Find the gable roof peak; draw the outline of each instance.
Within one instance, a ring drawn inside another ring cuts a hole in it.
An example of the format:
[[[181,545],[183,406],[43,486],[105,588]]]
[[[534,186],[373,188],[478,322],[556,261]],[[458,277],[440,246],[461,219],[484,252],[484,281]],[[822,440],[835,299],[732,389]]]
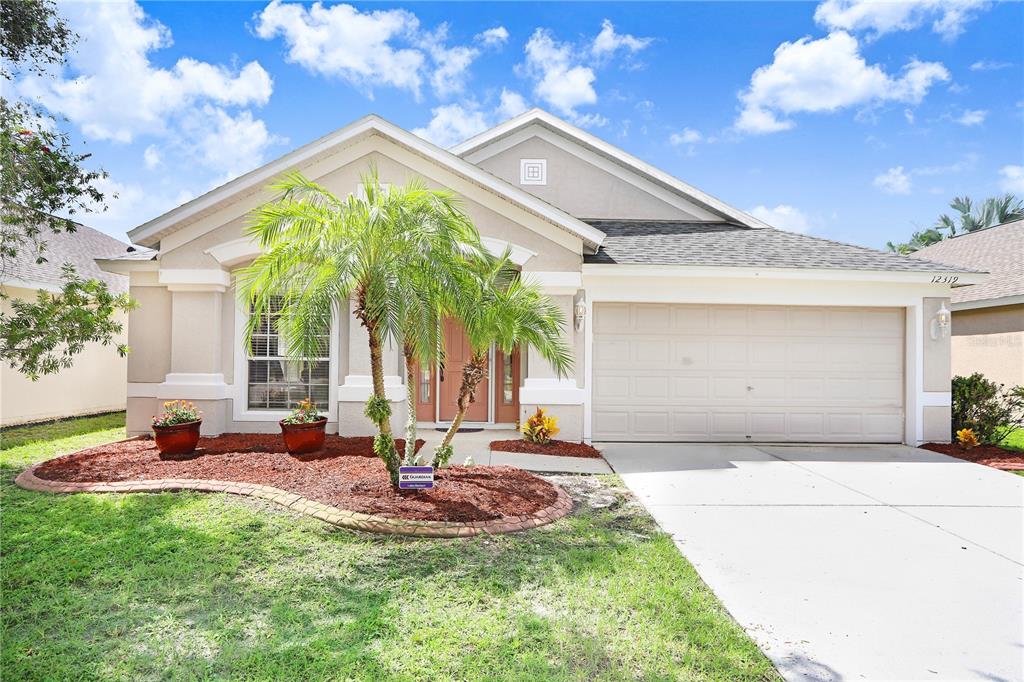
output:
[[[545,110],[535,107],[524,112],[450,148],[451,153],[474,162],[482,161],[478,152],[495,142],[511,136],[532,125],[537,124],[573,142],[583,148],[604,157],[643,178],[684,198],[728,221],[733,221],[750,228],[773,229],[771,226],[746,212],[736,208],[663,171],[618,147]]]

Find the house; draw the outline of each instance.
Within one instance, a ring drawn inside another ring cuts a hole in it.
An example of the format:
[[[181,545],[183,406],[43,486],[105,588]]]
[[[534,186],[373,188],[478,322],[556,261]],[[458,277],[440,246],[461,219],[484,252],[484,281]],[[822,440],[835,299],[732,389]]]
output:
[[[932,335],[937,312],[949,304],[950,284],[982,281],[975,272],[778,230],[544,111],[531,110],[446,151],[376,116],[367,116],[131,230],[134,243],[159,250],[157,260],[107,259],[103,268],[130,276],[132,294],[141,306],[131,314],[127,428],[143,434],[160,401],[184,397],[205,410],[204,432],[272,431],[291,403],[309,394],[329,413],[329,429],[352,435],[373,433],[362,409],[371,389],[366,334],[347,309],[338,311],[329,331],[329,352],[305,370],[283,357],[272,325],[246,349],[240,340],[248,311],[236,303],[231,272],[259,254],[242,230],[250,211],[272,197],[267,184],[286,170],[297,169],[339,195],[358,192],[359,175],[375,163],[383,183],[400,183],[415,175],[458,192],[489,249],[509,249],[523,276],[541,285],[566,315],[565,339],[576,355],[572,375],[560,378],[530,349],[506,356],[496,352],[469,419],[484,428],[511,425],[542,405],[559,417],[563,437],[571,440],[902,442],[949,439],[949,341],[944,328]],[[417,415],[426,427],[452,419],[456,377],[427,367],[419,375]],[[386,382],[396,428],[406,420],[400,349],[390,348],[386,358]],[[449,363],[459,363],[458,328],[449,324]]]
[[[32,381],[5,363],[0,363],[0,422],[3,426],[126,409],[127,360],[119,355],[114,344],[105,346],[98,344],[88,344],[80,355],[75,357],[73,366]],[[0,310],[8,314],[11,310],[11,299],[35,300],[39,291],[58,292],[62,286],[62,268],[65,263],[73,265],[80,277],[103,280],[114,293],[125,293],[128,288],[128,277],[101,270],[96,263],[95,258],[116,257],[126,253],[128,245],[95,229],[76,223],[76,231],[53,233],[44,228],[46,261],[38,264],[31,255],[21,254],[10,262],[4,261],[0,287],[9,298],[0,300]],[[114,343],[124,343],[123,336]]]
[[[951,293],[952,325],[952,375],[968,376],[978,371],[990,379],[1008,386],[1024,385],[1024,220],[1018,220],[949,238],[916,252],[913,257],[948,264],[952,267],[979,269],[990,273],[989,279],[982,283],[954,288]]]

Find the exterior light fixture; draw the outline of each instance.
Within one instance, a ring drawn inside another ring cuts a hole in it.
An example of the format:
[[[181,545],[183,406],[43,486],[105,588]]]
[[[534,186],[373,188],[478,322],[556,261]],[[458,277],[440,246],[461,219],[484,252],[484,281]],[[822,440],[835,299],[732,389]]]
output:
[[[574,312],[573,316],[575,329],[578,331],[582,329],[584,321],[586,316],[587,308],[585,301],[581,299],[574,305]]]
[[[930,331],[932,340],[936,340],[950,336],[951,318],[951,313],[946,307],[945,303],[943,302],[931,321],[931,326]]]

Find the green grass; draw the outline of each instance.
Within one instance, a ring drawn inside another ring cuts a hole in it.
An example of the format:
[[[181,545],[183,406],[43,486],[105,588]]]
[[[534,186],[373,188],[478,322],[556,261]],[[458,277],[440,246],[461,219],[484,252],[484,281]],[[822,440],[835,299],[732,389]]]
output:
[[[551,526],[521,534],[464,540],[429,541],[352,533],[253,499],[194,493],[60,496],[23,491],[10,481],[26,464],[123,436],[123,417],[111,416],[5,431],[0,459],[0,493],[3,497],[2,541],[2,675],[4,679],[102,679],[607,680],[778,680],[777,673],[642,509],[626,497],[607,510],[586,509]],[[618,479],[608,476],[601,482],[618,492]]]
[[[1012,431],[1000,445],[1002,447],[1007,450],[1018,452],[1024,452],[1024,429],[1019,428]]]

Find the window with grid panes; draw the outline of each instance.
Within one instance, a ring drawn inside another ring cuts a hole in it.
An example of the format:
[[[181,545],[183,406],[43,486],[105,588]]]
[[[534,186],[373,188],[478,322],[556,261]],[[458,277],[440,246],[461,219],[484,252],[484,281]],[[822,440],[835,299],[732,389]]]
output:
[[[308,398],[321,410],[328,410],[329,382],[329,325],[319,337],[321,351],[318,357],[303,359],[288,357],[285,340],[278,335],[277,324],[281,303],[281,298],[273,298],[268,313],[261,316],[250,343],[248,358],[248,409],[290,410],[300,401]]]

